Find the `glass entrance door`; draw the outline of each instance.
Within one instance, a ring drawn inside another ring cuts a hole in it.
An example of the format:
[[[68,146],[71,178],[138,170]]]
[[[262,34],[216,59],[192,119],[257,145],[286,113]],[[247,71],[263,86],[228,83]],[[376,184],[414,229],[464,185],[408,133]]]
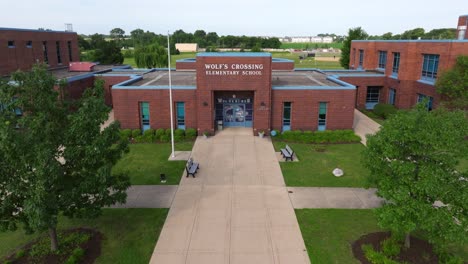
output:
[[[239,104],[235,103],[233,104],[225,103],[223,107],[223,122],[225,127],[243,127],[247,125],[245,125],[246,119],[246,111],[245,104]]]

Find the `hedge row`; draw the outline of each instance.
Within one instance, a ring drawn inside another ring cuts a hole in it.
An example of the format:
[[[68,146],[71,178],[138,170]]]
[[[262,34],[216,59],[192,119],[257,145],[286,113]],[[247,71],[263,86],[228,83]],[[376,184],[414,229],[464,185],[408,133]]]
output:
[[[350,130],[338,130],[330,131],[332,130],[322,131],[306,131],[297,130],[293,131],[285,131],[281,133],[277,130],[275,138],[281,140],[289,142],[308,143],[345,143],[360,142],[360,137],[354,134],[354,131]]]
[[[388,104],[378,103],[380,104],[375,105],[373,111],[374,113],[384,119],[386,119],[397,112],[397,110],[394,105]]]
[[[152,129],[145,130],[142,135],[141,129],[136,129],[132,130],[130,129],[126,129],[120,130],[120,134],[122,139],[132,141],[136,143],[141,143],[164,142],[169,142],[171,139],[171,129],[163,129],[161,128],[156,130]],[[174,130],[174,141],[178,142],[186,140],[192,140],[196,138],[197,134],[196,130],[192,128],[189,128],[185,130],[179,129]]]

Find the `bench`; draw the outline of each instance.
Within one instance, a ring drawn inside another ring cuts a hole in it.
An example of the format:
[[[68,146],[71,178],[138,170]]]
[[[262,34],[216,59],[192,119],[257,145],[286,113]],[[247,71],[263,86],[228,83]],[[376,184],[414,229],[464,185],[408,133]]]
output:
[[[187,174],[186,177],[189,177],[187,176],[192,175],[193,178],[195,178],[195,175],[199,168],[199,163],[193,162],[193,160],[194,159],[190,158],[187,163],[186,166],[186,170]]]
[[[293,160],[294,151],[288,146],[290,145],[285,145],[287,146],[283,149],[281,149],[281,153],[283,157],[284,157],[287,162],[289,158],[292,162]]]

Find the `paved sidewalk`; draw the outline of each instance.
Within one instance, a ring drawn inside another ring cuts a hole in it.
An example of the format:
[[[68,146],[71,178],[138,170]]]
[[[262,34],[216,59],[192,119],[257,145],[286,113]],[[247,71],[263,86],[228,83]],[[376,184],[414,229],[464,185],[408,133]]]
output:
[[[191,263],[216,264],[283,263],[306,264],[310,263],[295,214],[281,172],[271,141],[267,138],[253,137],[251,129],[229,129],[207,139],[198,138],[194,146],[192,154],[194,160],[200,163],[200,168],[196,178],[183,177],[153,253],[150,263],[167,263],[174,264]]]
[[[366,145],[366,135],[369,134],[375,134],[380,129],[380,125],[376,122],[359,111],[360,110],[355,109],[354,112],[354,118],[353,129],[355,133],[356,134],[361,137],[361,143],[365,145]]]
[[[310,208],[333,208],[356,209],[366,209],[380,207],[383,200],[375,195],[376,189],[352,188],[315,187],[288,187],[289,195],[295,209]]]
[[[335,188],[331,187],[287,187],[289,194],[289,198],[291,201],[294,209],[313,208],[337,208],[350,209],[355,208],[359,209],[374,208],[381,206],[382,200],[375,195],[375,189],[354,188],[340,187]],[[172,202],[178,187],[177,185],[133,185],[127,192],[127,200],[126,204],[113,205],[112,208],[170,208]]]

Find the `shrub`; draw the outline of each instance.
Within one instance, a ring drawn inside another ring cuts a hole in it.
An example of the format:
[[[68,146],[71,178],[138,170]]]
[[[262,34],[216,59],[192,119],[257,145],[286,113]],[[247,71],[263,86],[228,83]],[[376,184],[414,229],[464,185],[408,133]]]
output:
[[[134,138],[134,142],[137,143],[141,143],[145,142],[144,139],[143,135],[139,135],[135,137]]]
[[[169,136],[170,139],[171,135],[171,129],[169,128],[165,130],[165,135]]]
[[[383,253],[375,251],[372,245],[366,244],[367,245],[362,245],[362,249],[367,260],[373,264],[399,264],[399,262],[393,260],[385,256]]]
[[[155,130],[153,129],[148,129],[143,132],[143,142],[149,143],[153,142],[155,134]]]
[[[122,140],[129,140],[132,135],[132,130],[130,129],[122,129],[124,130],[120,130],[120,136]]]
[[[273,133],[274,135],[274,137],[279,138],[281,137],[281,133],[277,130],[272,130],[272,132],[270,132],[270,136],[271,134],[273,137]]]
[[[388,238],[381,242],[382,249],[382,253],[386,256],[388,257],[392,257],[396,256],[400,253],[401,249],[401,242],[393,236],[389,238]]]
[[[183,141],[185,138],[185,130],[181,129],[176,129],[174,132],[174,140],[178,142],[181,141]]]
[[[187,128],[189,129],[186,129],[185,133],[185,137],[188,139],[195,139],[197,135],[197,131],[196,130],[192,128]]]
[[[296,130],[292,131],[293,142],[294,141],[301,141],[303,132],[302,130]]]
[[[165,133],[165,129],[161,128],[160,128],[156,130],[155,137],[156,140],[161,140],[161,135],[162,137]]]
[[[135,138],[141,135],[141,130],[139,129],[136,129],[132,130],[132,136],[131,134],[132,138]]]
[[[79,247],[75,249],[74,249],[72,253],[72,255],[80,259],[80,258],[84,256],[85,252],[85,250],[80,247]]]
[[[373,110],[375,114],[385,119],[389,118],[389,117],[397,112],[397,110],[393,105],[387,104],[380,104],[380,103],[376,105],[375,106]]]
[[[161,136],[160,139],[161,142],[169,142],[170,140],[170,136],[169,136],[165,134]]]
[[[281,138],[287,141],[293,141],[294,137],[294,135],[292,131],[283,131],[282,134]]]
[[[25,250],[21,249],[17,251],[15,255],[16,258],[20,258],[24,256],[25,256],[26,252]]]

